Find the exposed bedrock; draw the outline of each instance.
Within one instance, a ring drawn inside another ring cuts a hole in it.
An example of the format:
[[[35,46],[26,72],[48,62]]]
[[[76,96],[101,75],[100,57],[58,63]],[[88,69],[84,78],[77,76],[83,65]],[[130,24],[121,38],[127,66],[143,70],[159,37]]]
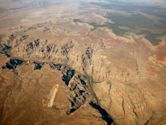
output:
[[[42,69],[46,65],[50,67],[51,69],[59,71],[61,74],[61,78],[65,85],[68,89],[70,94],[69,93],[68,101],[70,102],[66,112],[69,114],[74,113],[79,110],[81,106],[89,104],[100,112],[103,118],[109,124],[112,118],[115,124],[118,125],[163,125],[164,121],[165,113],[165,104],[163,92],[163,83],[157,83],[161,80],[158,75],[162,70],[161,68],[157,67],[148,60],[149,53],[145,55],[147,49],[142,49],[133,44],[134,43],[128,44],[120,45],[109,50],[97,49],[90,45],[79,45],[76,41],[72,41],[56,44],[47,40],[42,40],[36,39],[36,40],[22,44],[12,50],[13,54],[12,53],[13,57],[17,57],[17,55],[23,59],[23,61],[11,58],[4,66],[6,68],[15,70],[20,65],[29,64],[29,63],[33,65],[35,70],[38,69]],[[136,46],[136,49],[128,49],[133,47],[132,46]],[[53,105],[51,100],[49,106]],[[150,74],[155,75],[153,78]]]

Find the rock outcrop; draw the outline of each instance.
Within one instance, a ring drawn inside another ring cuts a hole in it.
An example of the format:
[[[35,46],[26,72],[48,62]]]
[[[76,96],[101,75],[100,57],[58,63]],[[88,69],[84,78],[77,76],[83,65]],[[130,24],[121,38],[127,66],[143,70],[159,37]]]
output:
[[[112,48],[104,48],[101,46],[97,47],[91,43],[90,44],[81,42],[74,38],[68,39],[62,39],[62,41],[55,42],[47,37],[48,39],[41,38],[40,40],[38,36],[32,36],[25,34],[20,36],[20,33],[14,33],[5,39],[2,39],[0,45],[0,57],[3,61],[1,64],[2,68],[0,78],[3,87],[2,90],[3,100],[0,106],[1,115],[0,123],[7,124],[7,120],[10,121],[9,125],[16,123],[17,119],[28,120],[24,117],[27,116],[31,118],[32,123],[26,122],[32,124],[36,121],[26,113],[29,110],[22,106],[16,106],[19,105],[26,105],[29,109],[32,105],[39,108],[35,109],[34,107],[30,110],[45,113],[51,117],[49,120],[54,119],[58,125],[58,123],[62,123],[61,120],[64,119],[68,121],[79,114],[84,120],[89,116],[81,116],[86,114],[85,112],[90,112],[94,115],[91,115],[92,119],[99,120],[99,124],[103,124],[107,123],[109,125],[113,123],[119,125],[164,125],[165,121],[165,98],[164,94],[165,88],[165,74],[166,72],[164,63],[156,66],[157,60],[148,59],[156,52],[145,41],[135,42],[130,39],[126,43],[123,39],[111,42],[113,44]],[[9,79],[5,80],[10,74],[16,83],[10,81]],[[13,112],[18,110],[20,112],[18,116],[12,119],[16,114]],[[52,115],[58,115],[61,114],[56,120]],[[39,119],[46,115],[39,115]],[[22,120],[17,125],[24,123]],[[96,42],[97,45],[102,43]],[[12,117],[8,115],[12,113]],[[73,124],[70,120],[69,124]],[[36,99],[36,103],[33,101]],[[23,112],[20,110],[26,110]],[[52,124],[49,121],[48,124]]]

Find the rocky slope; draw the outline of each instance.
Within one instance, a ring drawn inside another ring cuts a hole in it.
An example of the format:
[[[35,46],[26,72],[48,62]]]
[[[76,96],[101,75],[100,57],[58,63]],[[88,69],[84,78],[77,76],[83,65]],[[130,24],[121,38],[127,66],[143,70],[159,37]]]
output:
[[[113,23],[111,19],[108,19],[102,16],[113,10],[110,8],[102,9],[89,3],[100,0],[80,0],[81,2],[74,0],[30,0],[26,1],[14,0],[1,0],[0,3],[0,125],[107,125],[166,125],[166,99],[165,95],[166,73],[166,45],[164,41],[158,45],[154,46],[142,36],[137,36],[133,34],[128,34],[125,36],[119,36],[114,34],[109,26],[105,25]]]
[[[48,125],[57,124],[100,124],[133,125],[163,125],[166,123],[165,118],[166,106],[165,97],[165,83],[166,65],[156,58],[157,53],[155,48],[145,40],[137,38],[132,39],[128,38],[115,38],[108,34],[104,34],[111,39],[109,43],[99,41],[87,42],[88,38],[95,39],[95,35],[105,31],[101,29],[97,30],[82,42],[79,35],[69,37],[61,37],[62,31],[56,31],[57,36],[50,36],[51,29],[56,24],[48,23],[34,25],[30,28],[23,27],[18,31],[8,35],[2,36],[0,46],[0,56],[1,64],[0,77],[1,85],[0,90],[1,100],[0,107],[0,124],[4,125],[39,124],[37,125],[50,124]],[[47,27],[48,31],[45,31],[43,27]],[[63,30],[63,35],[65,36],[65,32]],[[100,35],[97,36],[100,40]],[[110,42],[111,46],[108,45]]]

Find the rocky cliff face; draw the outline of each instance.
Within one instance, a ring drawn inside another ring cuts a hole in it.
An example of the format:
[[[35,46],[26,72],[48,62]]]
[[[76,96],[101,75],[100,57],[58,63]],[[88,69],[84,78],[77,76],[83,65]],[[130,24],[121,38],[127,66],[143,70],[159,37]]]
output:
[[[59,38],[59,36],[55,37],[56,41],[54,39],[47,36],[49,33],[33,35],[33,32],[39,32],[43,31],[39,25],[35,25],[36,29],[32,28],[22,28],[20,32],[15,32],[10,35],[2,37],[0,45],[1,71],[0,79],[1,83],[1,98],[2,100],[0,106],[0,123],[6,125],[19,124],[52,124],[53,121],[58,124],[83,124],[85,119],[88,120],[85,124],[104,124],[129,125],[164,125],[165,121],[165,99],[164,95],[165,87],[165,65],[158,62],[155,63],[148,58],[156,53],[155,52],[154,48],[145,41],[139,39],[139,42],[134,42],[137,40],[127,39],[129,42],[123,39],[116,39],[112,37],[111,48],[100,46],[98,47],[94,45],[101,45],[101,42],[92,43],[82,42],[77,39],[77,37],[67,38]],[[36,119],[30,116],[32,112],[36,115]],[[76,117],[81,120],[73,120]],[[47,115],[51,118],[44,118]],[[91,113],[89,117],[87,113]],[[25,123],[25,120],[30,122]]]
[[[20,35],[21,31],[5,37],[1,38],[0,48],[1,58],[1,92],[2,94],[0,122],[2,124],[20,124],[24,123],[25,117],[29,111],[25,108],[29,108],[37,113],[43,108],[41,112],[47,112],[51,113],[47,115],[52,116],[53,111],[43,111],[51,107],[57,111],[67,115],[66,124],[69,118],[73,119],[71,114],[83,113],[82,109],[94,112],[99,113],[102,119],[108,124],[115,124],[120,125],[124,124],[129,125],[151,125],[155,124],[162,125],[165,123],[165,100],[164,93],[165,83],[163,82],[165,78],[163,74],[166,72],[164,64],[159,64],[163,67],[154,64],[151,60],[147,59],[156,52],[144,41],[140,41],[141,45],[137,46],[138,43],[132,42],[127,43],[122,40],[115,43],[112,42],[113,45],[111,49],[99,47],[89,44],[80,43],[74,39],[66,40],[62,38],[62,41],[54,42],[48,39],[39,39],[39,37],[31,36],[26,34]],[[15,119],[10,119],[16,115],[14,111],[21,111]],[[56,80],[51,81],[56,76],[52,76],[52,74],[56,75],[57,72]],[[30,119],[31,123],[35,123],[35,120]],[[54,87],[56,82],[60,87]],[[89,107],[96,109],[93,111]],[[29,94],[28,90],[33,92]],[[49,95],[50,92],[49,98],[44,95]],[[30,74],[34,74],[34,78]],[[44,116],[40,115],[36,118]],[[22,119],[23,121],[19,121],[18,119]],[[50,74],[52,77],[48,78]],[[10,122],[6,123],[8,119]],[[102,120],[99,117],[98,120]]]

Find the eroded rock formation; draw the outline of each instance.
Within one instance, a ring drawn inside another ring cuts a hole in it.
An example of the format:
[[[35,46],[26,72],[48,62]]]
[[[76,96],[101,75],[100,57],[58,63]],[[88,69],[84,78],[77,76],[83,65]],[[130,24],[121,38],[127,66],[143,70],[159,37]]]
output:
[[[87,113],[92,113],[91,118],[98,121],[98,125],[103,124],[132,125],[164,125],[165,121],[165,100],[164,93],[165,77],[163,74],[166,72],[164,64],[156,65],[157,61],[155,63],[149,59],[155,52],[153,47],[144,41],[136,42],[130,39],[126,42],[122,40],[112,40],[112,48],[104,48],[101,46],[97,47],[94,45],[101,45],[100,41],[94,44],[90,43],[78,43],[78,39],[69,39],[56,42],[48,39],[40,39],[36,37],[32,39],[30,35],[25,34],[20,37],[18,33],[14,33],[7,38],[1,40],[0,48],[1,56],[0,54],[2,68],[0,78],[2,85],[1,92],[4,97],[2,97],[2,102],[0,106],[1,115],[0,123],[9,125],[14,124],[19,125],[25,123],[16,119],[29,120],[24,117],[28,116],[31,122],[27,122],[26,124],[32,124],[37,123],[33,118],[29,116],[28,112],[30,112],[27,108],[25,112],[20,111],[26,107],[29,108],[34,107],[30,110],[33,111],[45,113],[51,117],[49,120],[54,119],[57,124],[70,121],[69,124],[73,124],[73,123],[68,119],[73,119],[77,116],[85,120],[88,116]],[[20,112],[18,116],[13,119],[16,109]],[[10,81],[9,78],[5,80],[8,76],[14,80],[15,82]],[[57,118],[53,118],[52,114],[59,115]],[[43,117],[46,115],[39,115],[38,118]],[[46,118],[46,123],[51,124]],[[80,123],[75,120],[74,125],[75,124]],[[86,123],[91,125],[91,121]],[[12,117],[8,116],[12,113]],[[9,119],[10,123],[6,123]],[[94,121],[92,124],[97,124]],[[35,107],[39,107],[36,110]]]

